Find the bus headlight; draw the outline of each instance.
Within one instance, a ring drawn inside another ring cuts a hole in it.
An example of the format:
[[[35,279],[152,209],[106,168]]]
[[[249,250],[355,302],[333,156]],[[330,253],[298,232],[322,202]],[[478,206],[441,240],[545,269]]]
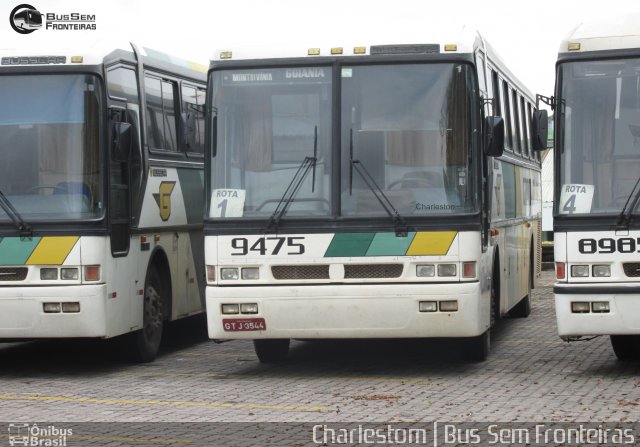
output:
[[[78,280],[79,278],[79,270],[76,268],[62,268],[61,270],[61,274],[60,276],[62,280]]]
[[[41,268],[40,271],[40,279],[43,280],[57,280],[58,278],[58,269],[56,268]]]
[[[452,277],[456,276],[456,264],[439,264],[437,269],[438,271],[438,276],[443,277]]]
[[[575,265],[571,266],[571,276],[574,277],[588,277],[589,275],[589,266],[587,265]]]
[[[243,280],[258,280],[260,276],[259,273],[259,268],[255,267],[250,267],[252,268],[242,268],[241,271],[241,276]]]
[[[239,314],[239,305],[237,304],[222,304],[221,307],[222,314]]]
[[[607,313],[610,311],[609,302],[592,302],[591,304],[592,312],[597,313]]]
[[[239,278],[239,269],[237,268],[222,268],[221,271],[221,279],[224,280],[238,280]]]
[[[431,264],[426,264],[428,265],[417,265],[416,268],[416,276],[419,277],[434,277],[435,275],[435,265]]]
[[[596,277],[610,277],[611,275],[611,269],[609,265],[594,265],[593,268],[593,276]]]

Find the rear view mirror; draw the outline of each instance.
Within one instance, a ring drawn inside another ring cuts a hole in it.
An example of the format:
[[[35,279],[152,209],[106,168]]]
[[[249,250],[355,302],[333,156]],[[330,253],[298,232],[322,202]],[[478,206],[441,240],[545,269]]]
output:
[[[112,160],[119,162],[126,162],[128,161],[131,148],[132,139],[131,132],[131,124],[123,122],[113,122],[112,145]]]
[[[548,114],[546,110],[536,110],[533,114],[532,120],[533,140],[533,151],[541,151],[547,149],[548,129]]]
[[[493,157],[498,157],[503,154],[504,146],[504,121],[502,117],[496,116],[489,116],[485,118],[484,129],[484,151],[485,155]]]

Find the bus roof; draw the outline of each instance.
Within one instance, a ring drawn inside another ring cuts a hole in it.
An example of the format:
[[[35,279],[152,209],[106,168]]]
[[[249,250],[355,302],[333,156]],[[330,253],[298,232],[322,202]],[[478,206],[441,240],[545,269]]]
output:
[[[559,50],[560,53],[575,53],[591,51],[597,51],[640,48],[640,14],[627,14],[622,16],[604,18],[598,20],[586,21],[579,24],[562,40]]]
[[[99,39],[92,42],[76,42],[58,43],[54,45],[22,45],[18,48],[0,49],[1,67],[18,66],[36,66],[69,65],[75,66],[82,65],[100,65],[113,54],[119,52],[129,53],[133,59],[133,43],[122,40]],[[205,74],[207,69],[206,65],[191,61],[140,45],[136,44],[145,64],[154,65],[154,60],[165,66],[195,71]]]

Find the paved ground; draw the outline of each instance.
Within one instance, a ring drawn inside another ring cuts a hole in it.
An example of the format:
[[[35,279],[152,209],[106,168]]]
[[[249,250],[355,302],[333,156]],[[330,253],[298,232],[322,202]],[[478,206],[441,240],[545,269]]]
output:
[[[46,342],[0,345],[0,421],[131,421],[218,421],[255,422],[259,421],[330,422],[515,421],[640,421],[640,364],[617,361],[605,336],[588,342],[564,343],[556,335],[550,272],[544,272],[533,297],[533,312],[528,319],[501,321],[492,333],[493,348],[489,360],[481,364],[464,361],[454,342],[294,342],[288,363],[281,365],[262,365],[256,360],[251,342],[214,343],[207,340],[202,319],[174,325],[160,357],[153,364],[131,365],[120,361],[107,342]]]

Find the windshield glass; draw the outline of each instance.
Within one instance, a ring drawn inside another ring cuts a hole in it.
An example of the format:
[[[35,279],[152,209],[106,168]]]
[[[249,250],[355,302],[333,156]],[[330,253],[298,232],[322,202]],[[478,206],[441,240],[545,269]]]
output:
[[[557,171],[560,187],[556,194],[556,212],[560,214],[619,214],[625,205],[640,175],[640,58],[628,59],[571,62],[562,64],[559,69],[560,85],[558,96],[558,109],[557,144],[560,151]]]
[[[58,220],[94,219],[103,216],[103,195],[102,164],[99,159],[99,127],[100,108],[99,81],[96,77],[87,75],[25,75],[21,76],[0,76],[0,189],[26,222]],[[10,220],[5,212],[0,209],[0,221]]]
[[[367,171],[402,216],[413,216],[473,212],[477,206],[471,145],[471,104],[473,81],[470,69],[463,64],[407,64],[397,65],[346,66],[341,68],[342,116],[341,133],[342,137],[341,206],[343,216],[369,216],[386,214],[362,177],[349,167],[351,156]]]
[[[230,218],[251,217],[265,218],[271,216],[306,157],[312,157],[317,144],[314,172],[308,172],[287,211],[287,217],[311,217],[330,215],[331,151],[331,104],[332,92],[331,69],[326,67],[284,68],[222,71],[213,73],[213,110],[217,117],[217,146],[211,169],[211,193],[209,216]]]

